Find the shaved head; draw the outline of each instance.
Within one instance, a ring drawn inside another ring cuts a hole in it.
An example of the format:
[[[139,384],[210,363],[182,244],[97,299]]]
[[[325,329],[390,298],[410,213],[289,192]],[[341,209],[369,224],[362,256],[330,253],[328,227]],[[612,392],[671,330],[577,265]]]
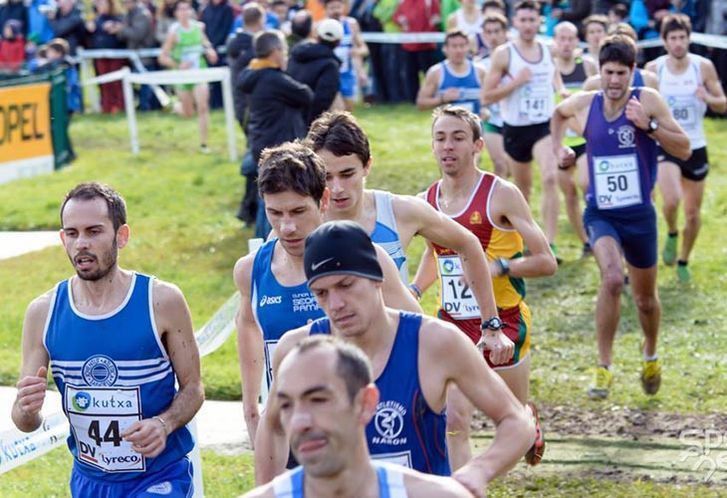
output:
[[[578,30],[576,26],[571,22],[567,21],[563,21],[555,26],[554,33],[556,36],[560,34],[566,34],[566,33],[575,35],[577,38],[578,34]]]

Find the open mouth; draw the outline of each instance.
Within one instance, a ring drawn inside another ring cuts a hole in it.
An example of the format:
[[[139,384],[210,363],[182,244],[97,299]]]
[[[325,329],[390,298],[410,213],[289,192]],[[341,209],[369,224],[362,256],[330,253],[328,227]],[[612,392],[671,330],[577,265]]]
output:
[[[87,255],[77,256],[74,260],[75,264],[77,268],[82,270],[87,269],[93,265],[96,261],[95,257]]]

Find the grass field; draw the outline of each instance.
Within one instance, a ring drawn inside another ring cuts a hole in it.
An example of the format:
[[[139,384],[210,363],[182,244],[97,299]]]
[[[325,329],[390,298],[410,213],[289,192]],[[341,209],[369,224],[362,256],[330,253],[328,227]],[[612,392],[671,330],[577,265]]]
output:
[[[78,182],[92,179],[110,183],[126,197],[132,234],[131,244],[121,253],[122,266],[155,274],[180,286],[188,299],[196,326],[201,326],[234,290],[230,272],[236,259],[246,251],[246,239],[252,235],[233,216],[243,188],[237,165],[227,162],[222,114],[213,113],[211,145],[216,153],[206,157],[197,153],[196,123],[165,114],[140,115],[139,124],[143,151],[137,158],[130,155],[124,117],[87,116],[73,121],[72,132],[79,158],[72,166],[56,174],[0,186],[0,230],[58,229],[58,206],[63,194]],[[538,402],[604,411],[627,407],[663,412],[694,413],[724,412],[727,407],[726,363],[727,343],[727,277],[724,270],[727,257],[721,223],[727,213],[727,151],[720,145],[727,141],[727,121],[707,121],[712,169],[703,210],[705,220],[692,260],[693,284],[680,286],[671,268],[660,267],[659,288],[663,306],[661,354],[664,364],[662,391],[651,399],[643,395],[638,381],[640,330],[633,305],[626,298],[615,353],[616,384],[610,399],[600,403],[589,401],[584,392],[595,357],[593,312],[599,275],[592,260],[579,260],[580,247],[562,212],[558,245],[565,262],[554,277],[529,282],[528,297],[534,316],[532,395]],[[407,107],[379,107],[359,110],[358,115],[371,140],[375,163],[368,185],[401,193],[419,193],[438,176],[429,148],[429,115]],[[17,379],[21,327],[24,311],[31,299],[70,274],[70,267],[60,247],[0,262],[0,384],[13,384]],[[518,481],[516,487],[528,495],[571,494],[577,489],[600,491],[602,496],[662,495],[673,489],[650,484],[607,483],[594,479],[578,480],[574,478]],[[203,375],[209,399],[238,399],[240,390],[234,339],[203,361]],[[224,482],[227,490],[242,491],[249,476],[246,458],[206,455],[205,473],[211,487]],[[64,478],[38,493],[21,491],[30,484],[22,477],[28,466],[0,478],[0,496],[52,496],[64,487]],[[410,272],[414,270],[423,246],[419,240],[410,247]],[[61,465],[61,452],[57,458],[43,458],[32,465]],[[435,308],[434,292],[429,292],[424,303],[429,312]]]

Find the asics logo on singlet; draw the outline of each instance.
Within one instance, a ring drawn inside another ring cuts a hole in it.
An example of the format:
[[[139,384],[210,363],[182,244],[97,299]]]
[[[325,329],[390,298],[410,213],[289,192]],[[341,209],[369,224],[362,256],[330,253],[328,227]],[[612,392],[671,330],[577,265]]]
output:
[[[373,443],[398,445],[401,444],[406,444],[406,438],[402,438],[398,439],[404,427],[404,417],[407,411],[403,405],[395,401],[387,401],[379,403],[377,407],[377,411],[374,418],[374,425],[376,430],[380,437],[374,439]]]
[[[280,304],[282,303],[282,296],[270,296],[264,295],[260,300],[259,307],[263,307],[267,305]]]
[[[634,147],[635,141],[635,131],[633,127],[628,125],[623,125],[616,131],[619,144],[619,148],[630,148]]]
[[[101,355],[95,355],[88,359],[84,364],[82,368],[82,373],[84,381],[91,386],[110,386],[114,385],[118,377],[118,370],[113,360],[107,356]]]

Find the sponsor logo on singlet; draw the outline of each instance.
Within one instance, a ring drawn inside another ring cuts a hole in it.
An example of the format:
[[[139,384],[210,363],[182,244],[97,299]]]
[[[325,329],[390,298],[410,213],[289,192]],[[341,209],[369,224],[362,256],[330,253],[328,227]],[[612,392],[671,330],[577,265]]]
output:
[[[407,443],[407,437],[401,438],[399,437],[404,427],[404,417],[407,412],[406,408],[400,403],[396,401],[385,401],[378,404],[376,413],[374,417],[374,425],[378,436],[373,438],[372,443],[376,444],[403,445]]]
[[[89,358],[84,364],[82,368],[82,372],[83,378],[88,385],[93,386],[110,386],[114,385],[118,377],[118,370],[113,360],[106,356],[100,355],[96,355]]]
[[[616,132],[619,144],[619,148],[630,148],[634,147],[635,141],[635,131],[633,127],[628,125],[621,125]]]
[[[279,296],[270,296],[264,295],[260,300],[259,307],[263,307],[267,305],[271,305],[280,304],[282,303],[282,296],[278,295]]]
[[[146,491],[147,493],[161,495],[167,495],[171,494],[173,489],[171,484],[168,480],[164,482],[160,483],[150,486]]]

